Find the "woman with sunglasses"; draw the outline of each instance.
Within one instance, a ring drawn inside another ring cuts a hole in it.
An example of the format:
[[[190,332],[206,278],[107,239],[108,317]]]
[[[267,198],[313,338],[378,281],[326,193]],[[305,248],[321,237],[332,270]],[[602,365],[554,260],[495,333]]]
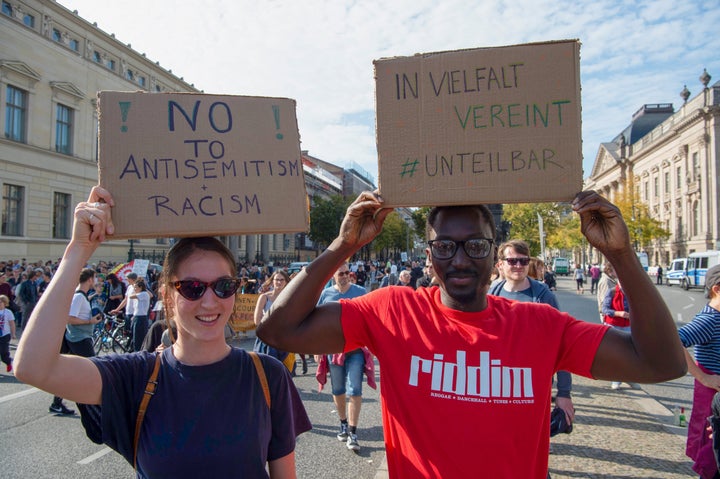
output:
[[[184,238],[174,244],[165,260],[162,293],[165,310],[177,327],[177,342],[160,353],[140,352],[91,358],[59,355],[60,345],[75,285],[80,272],[102,241],[114,231],[110,214],[113,201],[108,191],[96,186],[87,200],[75,208],[73,233],[57,273],[34,311],[18,349],[15,365],[19,380],[82,404],[83,423],[90,438],[115,450],[136,467],[137,477],[267,477],[296,478],[294,452],[296,436],[310,429],[309,420],[291,378],[281,363],[266,356],[260,356],[261,367],[256,367],[251,356],[241,349],[231,347],[225,342],[224,328],[233,310],[235,293],[239,285],[234,256],[215,238]],[[158,365],[154,395],[143,394],[153,386],[149,380]],[[149,396],[144,415],[139,412],[142,399]]]
[[[284,288],[290,282],[290,275],[284,270],[278,268],[270,277],[269,281],[271,289],[261,294],[258,298],[254,313],[254,320],[256,327],[260,322],[264,315],[270,308],[273,302]],[[289,371],[294,374],[295,358],[294,354],[279,350],[268,345],[257,337],[254,346],[254,351],[269,355],[274,357],[285,364]]]

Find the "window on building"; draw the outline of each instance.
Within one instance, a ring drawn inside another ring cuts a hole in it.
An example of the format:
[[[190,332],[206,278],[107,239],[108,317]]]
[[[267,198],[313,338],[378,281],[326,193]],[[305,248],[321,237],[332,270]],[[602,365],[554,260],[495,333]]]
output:
[[[58,29],[54,28],[53,27],[52,35],[52,39],[57,42],[61,42],[62,38],[61,32]]]
[[[26,26],[31,28],[35,28],[35,18],[34,16],[29,14],[25,14],[23,18],[23,22]]]
[[[671,173],[666,171],[664,174],[664,189],[663,193],[668,195],[671,189],[670,174]]]
[[[656,198],[660,197],[659,196],[659,177],[655,176],[657,177],[654,177],[653,186],[653,196]]]
[[[97,63],[101,63],[102,61],[101,55],[99,51],[95,50],[93,53],[93,61]]]
[[[12,6],[9,2],[5,1],[2,1],[2,13],[8,16],[12,17],[13,15],[13,10]]]
[[[699,155],[696,151],[692,156],[692,167],[693,169],[692,174],[693,179],[697,179],[697,178],[700,173]]]
[[[2,235],[9,236],[22,236],[22,230],[23,203],[24,191],[24,187],[10,184],[3,184],[2,212],[2,222],[1,229]]]
[[[54,193],[53,214],[53,219],[52,232],[53,238],[62,239],[70,239],[71,223],[71,195],[69,194],[56,192]]]
[[[127,69],[126,74],[126,79],[132,81],[134,80],[134,76],[135,76],[134,72],[130,69]]]
[[[115,71],[116,65],[115,60],[111,59],[108,59],[106,63],[106,67],[111,70],[114,71]]]
[[[692,209],[692,223],[693,227],[692,234],[696,236],[700,234],[700,222],[699,201],[694,201]]]
[[[679,165],[676,168],[676,187],[677,189],[681,189],[682,185],[682,169]]]
[[[70,39],[69,43],[69,47],[76,52],[79,51],[79,43],[77,39]]]
[[[647,201],[648,201],[649,197],[649,183],[650,182],[646,181],[644,183],[644,200]]]
[[[56,151],[63,154],[70,155],[73,153],[72,148],[73,144],[72,140],[73,134],[73,110],[65,105],[58,104],[56,110],[56,142],[55,147]]]
[[[27,116],[27,103],[28,93],[25,91],[8,84],[6,94],[5,138],[20,142],[26,142]]]
[[[137,79],[137,81],[139,85],[144,87],[146,84],[146,78],[143,76],[138,76]]]

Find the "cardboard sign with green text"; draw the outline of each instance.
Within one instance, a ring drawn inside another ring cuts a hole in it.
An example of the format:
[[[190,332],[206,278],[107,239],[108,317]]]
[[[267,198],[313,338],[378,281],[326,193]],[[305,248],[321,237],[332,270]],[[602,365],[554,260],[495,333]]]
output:
[[[294,99],[178,93],[99,92],[99,184],[112,193],[115,203],[112,213],[117,238],[167,237],[297,232],[308,230],[309,216]]]
[[[582,189],[582,173],[579,41],[569,40],[555,42],[463,50],[375,60],[378,155],[380,192],[388,206],[416,206],[479,203],[501,203],[567,201]]]

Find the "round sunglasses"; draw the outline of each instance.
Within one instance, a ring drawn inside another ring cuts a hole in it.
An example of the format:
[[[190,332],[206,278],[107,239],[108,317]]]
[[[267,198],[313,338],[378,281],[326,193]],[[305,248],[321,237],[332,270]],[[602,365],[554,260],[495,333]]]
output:
[[[232,297],[236,292],[240,286],[240,280],[231,278],[221,278],[211,282],[206,282],[195,280],[182,280],[176,281],[172,284],[178,292],[185,298],[191,301],[199,300],[203,295],[209,286],[216,296],[221,299],[226,299]]]

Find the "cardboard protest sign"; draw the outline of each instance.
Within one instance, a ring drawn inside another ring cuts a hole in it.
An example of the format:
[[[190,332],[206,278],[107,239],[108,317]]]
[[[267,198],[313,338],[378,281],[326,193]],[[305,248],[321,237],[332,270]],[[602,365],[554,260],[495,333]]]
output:
[[[410,206],[557,201],[571,200],[582,187],[581,123],[579,52],[579,41],[560,41],[503,47],[463,50],[375,60],[378,153],[380,193],[388,206]]]
[[[256,304],[260,295],[256,294],[236,294],[233,312],[229,320],[230,327],[235,333],[244,332],[255,329],[254,314]]]
[[[116,205],[112,212],[117,238],[165,237],[297,232],[308,230],[309,216],[294,99],[175,93],[99,92],[99,183],[113,194]]]

